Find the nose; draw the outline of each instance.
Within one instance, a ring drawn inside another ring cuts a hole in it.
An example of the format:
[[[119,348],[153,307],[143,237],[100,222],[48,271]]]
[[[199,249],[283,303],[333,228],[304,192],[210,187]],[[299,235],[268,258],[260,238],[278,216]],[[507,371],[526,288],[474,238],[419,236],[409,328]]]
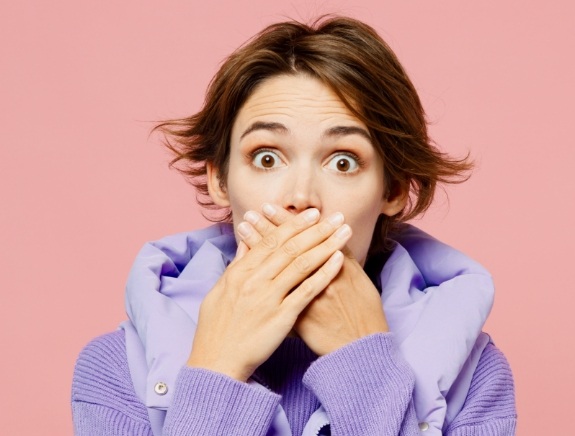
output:
[[[291,178],[287,183],[283,196],[282,204],[284,208],[294,214],[301,212],[309,208],[316,208],[321,211],[321,199],[319,193],[319,186],[313,171],[307,169],[294,172]]]

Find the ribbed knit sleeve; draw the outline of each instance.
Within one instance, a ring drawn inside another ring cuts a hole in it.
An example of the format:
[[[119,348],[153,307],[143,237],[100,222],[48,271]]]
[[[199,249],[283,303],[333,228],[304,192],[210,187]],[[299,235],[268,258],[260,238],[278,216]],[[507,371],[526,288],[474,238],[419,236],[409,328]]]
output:
[[[152,432],[146,407],[136,396],[127,363],[124,332],[119,331],[96,338],[87,345],[81,353],[76,364],[72,389],[72,408],[76,436],[151,436]],[[221,374],[201,369],[183,367],[176,381],[173,402],[167,414],[163,432],[165,436],[188,435],[211,435],[234,434],[248,436],[262,436],[267,434],[281,397],[263,388],[239,382]]]
[[[280,401],[280,396],[273,393],[261,387],[257,387],[238,381],[219,373],[197,368],[184,368],[180,371],[176,384],[176,389],[172,406],[169,409],[164,427],[164,435],[201,435],[205,436],[228,435],[266,436]]]
[[[418,435],[419,429],[411,399],[414,385],[414,378],[411,369],[399,353],[391,333],[379,333],[360,339],[316,360],[310,367],[304,376],[304,384],[314,392],[326,410],[330,419],[331,436],[353,435],[376,436]]]
[[[124,331],[118,331],[97,338],[90,342],[81,353],[77,361],[73,377],[72,392],[72,408],[75,432],[76,436],[107,436],[111,435],[120,436],[151,436],[152,434],[146,407],[136,397],[127,364],[124,335]]]
[[[503,353],[490,343],[483,352],[473,377],[468,395],[462,410],[451,424],[447,431],[448,436],[473,436],[477,435],[494,436],[509,436],[515,434],[516,421],[517,417],[515,402],[513,377],[508,363]]]
[[[304,377],[304,383],[316,394],[330,416],[331,436],[340,436],[353,434],[402,436],[426,434],[419,427],[411,399],[414,382],[412,372],[394,345],[392,334],[382,333],[363,338],[319,359],[311,365]],[[444,434],[448,436],[511,436],[515,434],[516,414],[513,379],[510,368],[503,354],[494,345],[489,344],[484,351],[473,376],[468,396],[462,410]]]
[[[315,361],[305,373],[303,382],[317,397],[327,411],[330,418],[332,436],[367,435],[421,435],[411,399],[414,381],[412,372],[395,347],[392,334],[381,333],[363,338]],[[128,368],[123,330],[97,338],[88,344],[81,353],[75,368],[72,390],[72,407],[76,436],[152,436],[146,407],[136,397]],[[264,389],[239,382],[220,374],[201,369],[183,368],[179,374],[174,389],[174,401],[167,414],[164,435],[209,435],[236,434],[246,436],[265,435],[281,397]],[[503,354],[493,345],[488,345],[479,360],[464,407],[444,434],[448,436],[510,436],[515,434],[516,414],[513,381],[510,368]],[[302,399],[294,398],[294,402],[301,406]]]

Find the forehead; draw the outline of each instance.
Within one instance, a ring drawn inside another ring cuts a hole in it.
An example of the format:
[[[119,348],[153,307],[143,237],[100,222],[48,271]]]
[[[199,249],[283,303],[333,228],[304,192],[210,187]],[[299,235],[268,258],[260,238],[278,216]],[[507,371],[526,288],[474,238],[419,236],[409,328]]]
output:
[[[234,125],[244,125],[261,120],[282,119],[287,122],[291,120],[306,124],[328,125],[332,123],[339,123],[354,124],[363,126],[362,122],[356,117],[333,91],[319,80],[305,75],[299,74],[276,76],[268,79],[258,86],[239,111]]]

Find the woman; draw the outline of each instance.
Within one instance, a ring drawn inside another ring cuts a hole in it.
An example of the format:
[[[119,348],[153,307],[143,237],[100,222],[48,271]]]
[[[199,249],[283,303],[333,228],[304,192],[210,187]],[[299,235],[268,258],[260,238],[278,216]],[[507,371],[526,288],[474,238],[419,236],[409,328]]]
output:
[[[368,25],[348,18],[323,19],[310,26],[292,22],[271,25],[226,60],[210,85],[203,110],[192,117],[160,124],[181,168],[199,190],[201,204],[226,211],[225,222],[200,231],[172,236],[144,246],[134,264],[127,285],[128,320],[119,331],[96,339],[82,352],[76,367],[73,390],[73,410],[77,434],[395,435],[430,434],[467,435],[513,435],[516,416],[511,372],[505,359],[481,330],[493,301],[490,274],[470,259],[403,222],[423,212],[431,203],[437,182],[461,182],[472,165],[466,160],[452,160],[430,145],[423,110],[416,91],[391,50]]]

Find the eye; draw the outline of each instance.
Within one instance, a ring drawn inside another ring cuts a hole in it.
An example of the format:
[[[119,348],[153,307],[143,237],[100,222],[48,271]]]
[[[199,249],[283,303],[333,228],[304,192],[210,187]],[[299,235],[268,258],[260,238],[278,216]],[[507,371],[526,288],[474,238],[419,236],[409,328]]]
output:
[[[271,169],[280,167],[285,165],[276,152],[267,149],[265,150],[259,150],[252,154],[252,164],[256,167],[262,169]]]
[[[352,155],[340,153],[335,155],[331,158],[327,164],[328,169],[343,173],[352,173],[358,170],[359,166],[358,158]]]

